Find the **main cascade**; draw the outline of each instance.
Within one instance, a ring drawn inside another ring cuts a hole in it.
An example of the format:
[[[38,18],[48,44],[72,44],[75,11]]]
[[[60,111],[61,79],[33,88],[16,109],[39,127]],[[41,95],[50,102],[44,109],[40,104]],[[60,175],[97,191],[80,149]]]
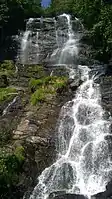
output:
[[[51,193],[61,191],[68,193],[72,193],[81,194],[85,195],[89,197],[97,193],[105,190],[105,187],[109,180],[109,178],[112,172],[112,163],[110,153],[109,154],[108,137],[111,136],[109,130],[110,124],[109,120],[104,119],[105,113],[101,105],[101,97],[99,85],[95,81],[95,76],[91,75],[91,71],[89,67],[85,66],[77,65],[77,69],[81,75],[81,78],[83,82],[78,89],[75,96],[73,100],[68,102],[62,107],[58,122],[58,140],[56,144],[58,152],[58,158],[50,167],[45,169],[39,177],[38,179],[39,181],[33,192],[30,197],[30,199],[47,199]],[[66,60],[64,55],[71,56],[78,56],[78,50],[76,45],[75,45],[74,35],[69,15],[63,14],[65,15],[59,16],[65,18],[68,24],[68,40],[63,46],[61,56],[59,60],[59,64],[61,64],[61,60]],[[72,44],[74,44],[74,49]]]

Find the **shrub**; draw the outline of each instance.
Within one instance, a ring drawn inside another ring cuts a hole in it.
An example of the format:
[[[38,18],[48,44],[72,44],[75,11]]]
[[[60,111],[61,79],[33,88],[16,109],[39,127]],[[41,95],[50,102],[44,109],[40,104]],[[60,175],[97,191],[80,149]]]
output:
[[[42,87],[44,88],[40,88],[38,89],[32,94],[31,99],[31,104],[34,105],[35,105],[39,102],[43,102],[47,101],[47,100],[49,97],[50,96],[56,93],[55,92],[52,88]]]
[[[17,94],[16,89],[11,87],[6,87],[8,88],[0,88],[0,102],[4,102],[3,101],[12,99],[14,96],[15,95]]]
[[[21,171],[21,167],[23,163],[24,159],[24,155],[23,154],[24,148],[22,147],[17,147],[15,151],[16,152],[6,152],[6,151],[2,149],[0,152],[0,191],[1,195],[4,195],[5,192],[6,194],[9,188],[10,190],[10,187],[14,186],[18,183],[19,177],[19,172]]]
[[[41,79],[37,79],[31,78],[29,84],[30,89],[33,90],[31,89],[36,90],[37,88],[37,87],[43,84],[43,80]]]
[[[44,102],[48,100],[50,96],[56,94],[56,91],[61,88],[64,88],[66,86],[67,82],[67,78],[65,77],[47,76],[49,77],[45,77],[40,79],[35,80],[37,79],[31,79],[29,84],[32,91],[34,92],[31,97],[31,103],[32,105],[36,105],[39,102]]]
[[[67,78],[65,77],[58,77],[54,83],[54,87],[57,89],[64,88],[67,84]]]

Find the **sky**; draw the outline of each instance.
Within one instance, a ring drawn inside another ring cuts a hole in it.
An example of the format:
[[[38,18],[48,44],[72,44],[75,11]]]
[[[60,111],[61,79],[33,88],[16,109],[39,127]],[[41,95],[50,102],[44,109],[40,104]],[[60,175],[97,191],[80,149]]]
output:
[[[47,7],[51,1],[52,0],[42,0],[42,5],[45,7]]]

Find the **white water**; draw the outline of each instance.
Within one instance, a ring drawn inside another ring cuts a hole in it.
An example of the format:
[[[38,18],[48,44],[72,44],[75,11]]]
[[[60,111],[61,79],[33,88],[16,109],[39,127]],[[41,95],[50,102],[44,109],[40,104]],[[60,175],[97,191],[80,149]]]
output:
[[[111,136],[109,129],[110,125],[110,121],[104,120],[104,115],[105,113],[101,105],[101,98],[100,89],[99,85],[94,82],[94,76],[90,78],[90,69],[86,66],[77,65],[80,74],[83,81],[81,85],[78,89],[74,99],[63,106],[59,118],[57,135],[58,133],[58,140],[56,144],[58,152],[58,157],[56,161],[50,167],[45,169],[39,177],[38,179],[39,181],[33,192],[30,197],[30,199],[47,199],[51,193],[59,191],[64,191],[67,193],[73,193],[82,194],[90,197],[90,196],[105,190],[105,187],[109,180],[109,177],[112,172],[112,163],[110,157],[108,144],[107,140],[107,136]],[[65,14],[59,17],[65,17],[68,23],[68,41],[64,45],[59,61],[60,64],[65,64],[68,55],[72,57],[73,55],[78,56],[77,42],[75,41],[70,20],[70,16]],[[73,48],[70,47],[72,42],[70,41],[73,40]],[[68,65],[65,66],[68,67]]]
[[[27,46],[27,43],[29,35],[30,35],[31,31],[29,31],[29,30],[25,32],[23,36],[21,47],[24,52]]]
[[[31,33],[31,31],[30,30],[26,30],[23,35],[21,45],[21,47],[20,52],[21,50],[20,55],[21,63],[24,64],[25,64],[26,60],[27,62],[28,53],[28,49],[27,51],[29,43],[28,40]]]
[[[61,52],[60,58],[59,60],[59,64],[66,64],[68,63],[73,64],[73,62],[71,62],[74,56],[78,56],[78,50],[77,45],[76,45],[78,41],[77,40],[74,35],[73,31],[72,30],[72,26],[71,22],[70,17],[69,15],[63,14],[64,15],[60,15],[60,17],[66,17],[68,25],[68,39],[66,43],[65,43]]]
[[[8,105],[3,111],[2,117],[3,116],[5,116],[8,112],[10,108],[10,106],[11,108],[16,101],[17,99],[17,95]]]
[[[22,64],[26,64],[31,62],[38,63],[39,55],[39,42],[38,44],[39,36],[39,32],[37,31],[38,32],[33,32],[32,27],[30,27],[33,23],[34,19],[32,18],[30,18],[27,23],[26,26],[26,30],[23,35],[22,37],[20,51],[20,60]],[[36,55],[36,56],[32,58],[33,57],[31,57],[34,52],[37,52],[35,53]],[[32,60],[33,58],[33,62]]]

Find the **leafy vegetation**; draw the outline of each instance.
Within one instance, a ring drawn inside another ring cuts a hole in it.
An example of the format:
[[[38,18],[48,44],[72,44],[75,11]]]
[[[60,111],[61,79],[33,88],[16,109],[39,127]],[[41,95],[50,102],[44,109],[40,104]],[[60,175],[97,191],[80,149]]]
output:
[[[12,60],[4,60],[4,62],[0,64],[0,75],[12,76],[14,74],[15,68],[14,64]]]
[[[8,88],[0,88],[0,102],[2,102],[6,100],[10,100],[17,94],[16,89],[11,87],[6,87]]]
[[[64,88],[67,84],[67,78],[65,77],[49,76],[39,79],[35,79],[33,78],[32,77],[29,83],[30,90],[34,92],[31,97],[31,102],[34,106],[35,105],[39,102],[43,102],[48,100],[50,96],[51,96],[55,95],[58,90]]]
[[[36,76],[43,77],[45,74],[43,67],[39,65],[28,65],[27,67],[26,65],[26,70],[29,77],[35,77]]]
[[[21,168],[25,158],[24,152],[24,148],[21,146],[18,147],[14,150],[16,151],[10,152],[5,151],[5,149],[1,149],[0,152],[0,192],[1,198],[5,198],[5,197],[9,192],[10,194],[10,191],[11,187],[16,186],[19,180],[19,174],[21,170]]]
[[[41,5],[41,0],[31,0],[33,1],[27,0],[0,0],[0,28],[2,28],[5,35],[4,36],[8,34],[11,34],[18,31],[18,29],[20,29],[24,27],[24,19],[26,19],[30,17],[36,17],[41,16],[42,12]],[[12,25],[13,23],[13,27]]]

